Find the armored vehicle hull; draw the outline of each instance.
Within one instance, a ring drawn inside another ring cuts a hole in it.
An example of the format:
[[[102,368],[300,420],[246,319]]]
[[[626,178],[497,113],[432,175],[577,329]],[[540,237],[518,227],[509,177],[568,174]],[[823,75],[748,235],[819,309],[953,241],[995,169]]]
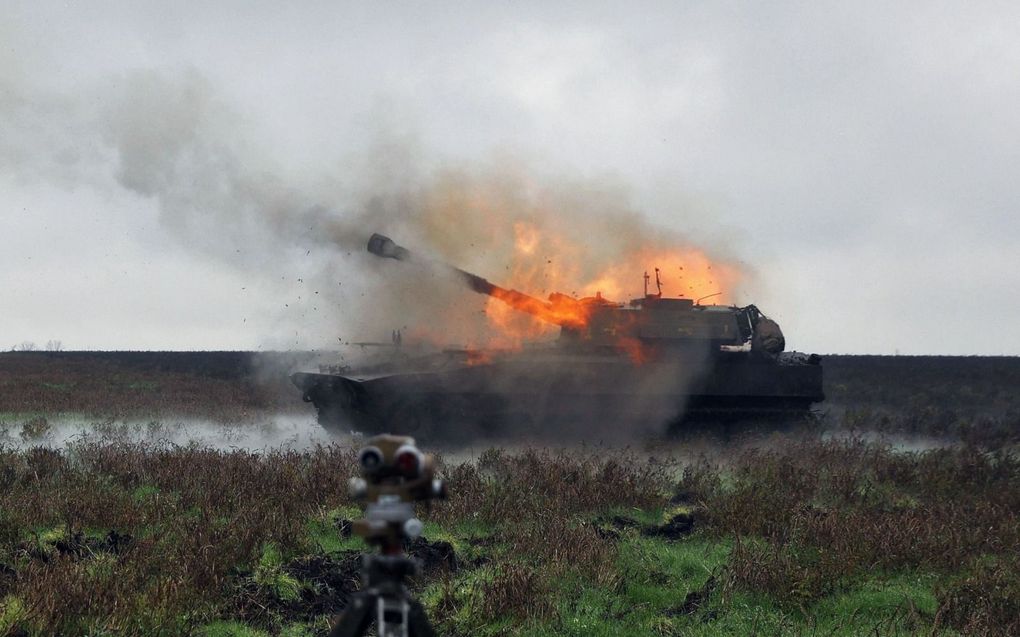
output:
[[[487,295],[540,320],[560,327],[557,341],[516,351],[482,350],[453,350],[427,355],[409,355],[395,332],[390,359],[356,370],[324,370],[294,373],[291,380],[316,407],[322,426],[343,431],[441,434],[445,431],[490,434],[531,428],[536,432],[598,426],[600,430],[658,426],[684,418],[721,418],[802,414],[824,398],[819,356],[784,351],[786,341],[778,325],[753,306],[702,305],[690,299],[647,294],[649,275],[645,274],[646,296],[623,304],[596,295],[581,299],[553,292],[546,301],[490,283],[486,279],[445,264],[419,259],[386,237],[376,234],[369,239],[367,249],[374,255],[440,270],[476,293]]]
[[[391,432],[436,435],[463,433],[490,435],[526,431],[539,432],[614,426],[651,429],[688,420],[713,420],[786,417],[808,413],[813,403],[823,400],[821,367],[818,358],[789,352],[775,359],[752,357],[743,352],[693,358],[684,364],[674,360],[634,364],[614,354],[566,354],[550,351],[489,355],[484,362],[474,362],[476,352],[447,352],[384,366],[365,373],[298,372],[291,377],[306,401],[315,404],[321,426],[336,432]]]

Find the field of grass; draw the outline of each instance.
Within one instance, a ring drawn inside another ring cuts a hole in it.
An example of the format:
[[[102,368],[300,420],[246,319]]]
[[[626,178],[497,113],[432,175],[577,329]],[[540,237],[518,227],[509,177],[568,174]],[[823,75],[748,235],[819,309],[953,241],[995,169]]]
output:
[[[762,429],[750,426],[723,434],[682,432],[670,439],[635,441],[633,448],[501,448],[444,449],[440,472],[449,483],[450,499],[420,510],[425,537],[408,547],[424,564],[414,588],[441,635],[1020,635],[1020,400],[1014,395],[1020,364],[1014,359],[896,360],[841,356],[826,367],[832,410],[819,421]],[[351,440],[293,449],[220,449],[131,438],[115,427],[56,448],[39,444],[54,413],[79,413],[109,421],[184,414],[234,422],[271,409],[299,410],[273,373],[241,367],[208,368],[181,360],[161,367],[157,354],[130,362],[78,357],[76,367],[0,354],[0,417],[12,443],[0,445],[0,635],[323,635],[356,587],[361,541],[350,536],[350,521],[360,515],[345,489],[355,463]],[[64,403],[46,399],[63,390]]]

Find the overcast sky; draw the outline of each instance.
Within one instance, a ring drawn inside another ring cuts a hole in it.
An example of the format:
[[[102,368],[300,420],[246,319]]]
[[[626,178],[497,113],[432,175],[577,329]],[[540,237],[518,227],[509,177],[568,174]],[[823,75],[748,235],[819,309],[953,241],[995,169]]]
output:
[[[58,339],[72,349],[236,349],[329,346],[345,302],[319,308],[313,320],[295,282],[329,267],[357,267],[355,256],[337,263],[286,233],[278,219],[254,233],[256,210],[286,216],[294,208],[343,216],[365,195],[367,174],[413,179],[445,167],[497,166],[502,159],[536,177],[609,185],[653,224],[701,240],[755,273],[743,294],[782,324],[790,348],[823,353],[1020,354],[1020,2],[510,3],[175,2],[6,2],[0,5],[0,338],[0,347]],[[281,240],[277,251],[255,247],[268,233]],[[224,192],[218,172],[235,175]],[[200,198],[181,186],[203,184]],[[237,205],[237,183],[244,183],[245,201]]]

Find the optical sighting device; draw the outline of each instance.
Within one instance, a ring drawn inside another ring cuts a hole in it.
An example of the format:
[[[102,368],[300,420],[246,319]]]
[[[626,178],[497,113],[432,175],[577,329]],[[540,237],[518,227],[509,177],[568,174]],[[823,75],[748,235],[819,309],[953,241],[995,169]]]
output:
[[[366,634],[372,622],[376,623],[379,637],[434,637],[434,632],[420,603],[412,597],[406,585],[406,579],[418,572],[417,562],[404,553],[404,543],[420,537],[423,525],[415,516],[415,503],[446,497],[445,483],[435,478],[434,457],[419,451],[413,438],[383,434],[368,439],[358,456],[361,477],[352,477],[349,483],[349,491],[352,497],[366,502],[364,518],[353,523],[353,532],[371,545],[379,547],[379,554],[364,554],[362,565],[363,589],[354,594],[329,637],[359,637]]]

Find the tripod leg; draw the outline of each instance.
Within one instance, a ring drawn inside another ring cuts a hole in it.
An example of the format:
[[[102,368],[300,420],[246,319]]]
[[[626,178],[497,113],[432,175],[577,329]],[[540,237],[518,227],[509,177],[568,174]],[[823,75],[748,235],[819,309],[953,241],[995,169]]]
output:
[[[408,633],[409,637],[437,637],[420,602],[415,599],[409,599],[410,608],[408,619]]]
[[[377,596],[365,591],[361,591],[351,596],[347,606],[340,615],[337,623],[329,633],[329,637],[361,637],[365,635],[374,618],[373,614],[376,608]]]

